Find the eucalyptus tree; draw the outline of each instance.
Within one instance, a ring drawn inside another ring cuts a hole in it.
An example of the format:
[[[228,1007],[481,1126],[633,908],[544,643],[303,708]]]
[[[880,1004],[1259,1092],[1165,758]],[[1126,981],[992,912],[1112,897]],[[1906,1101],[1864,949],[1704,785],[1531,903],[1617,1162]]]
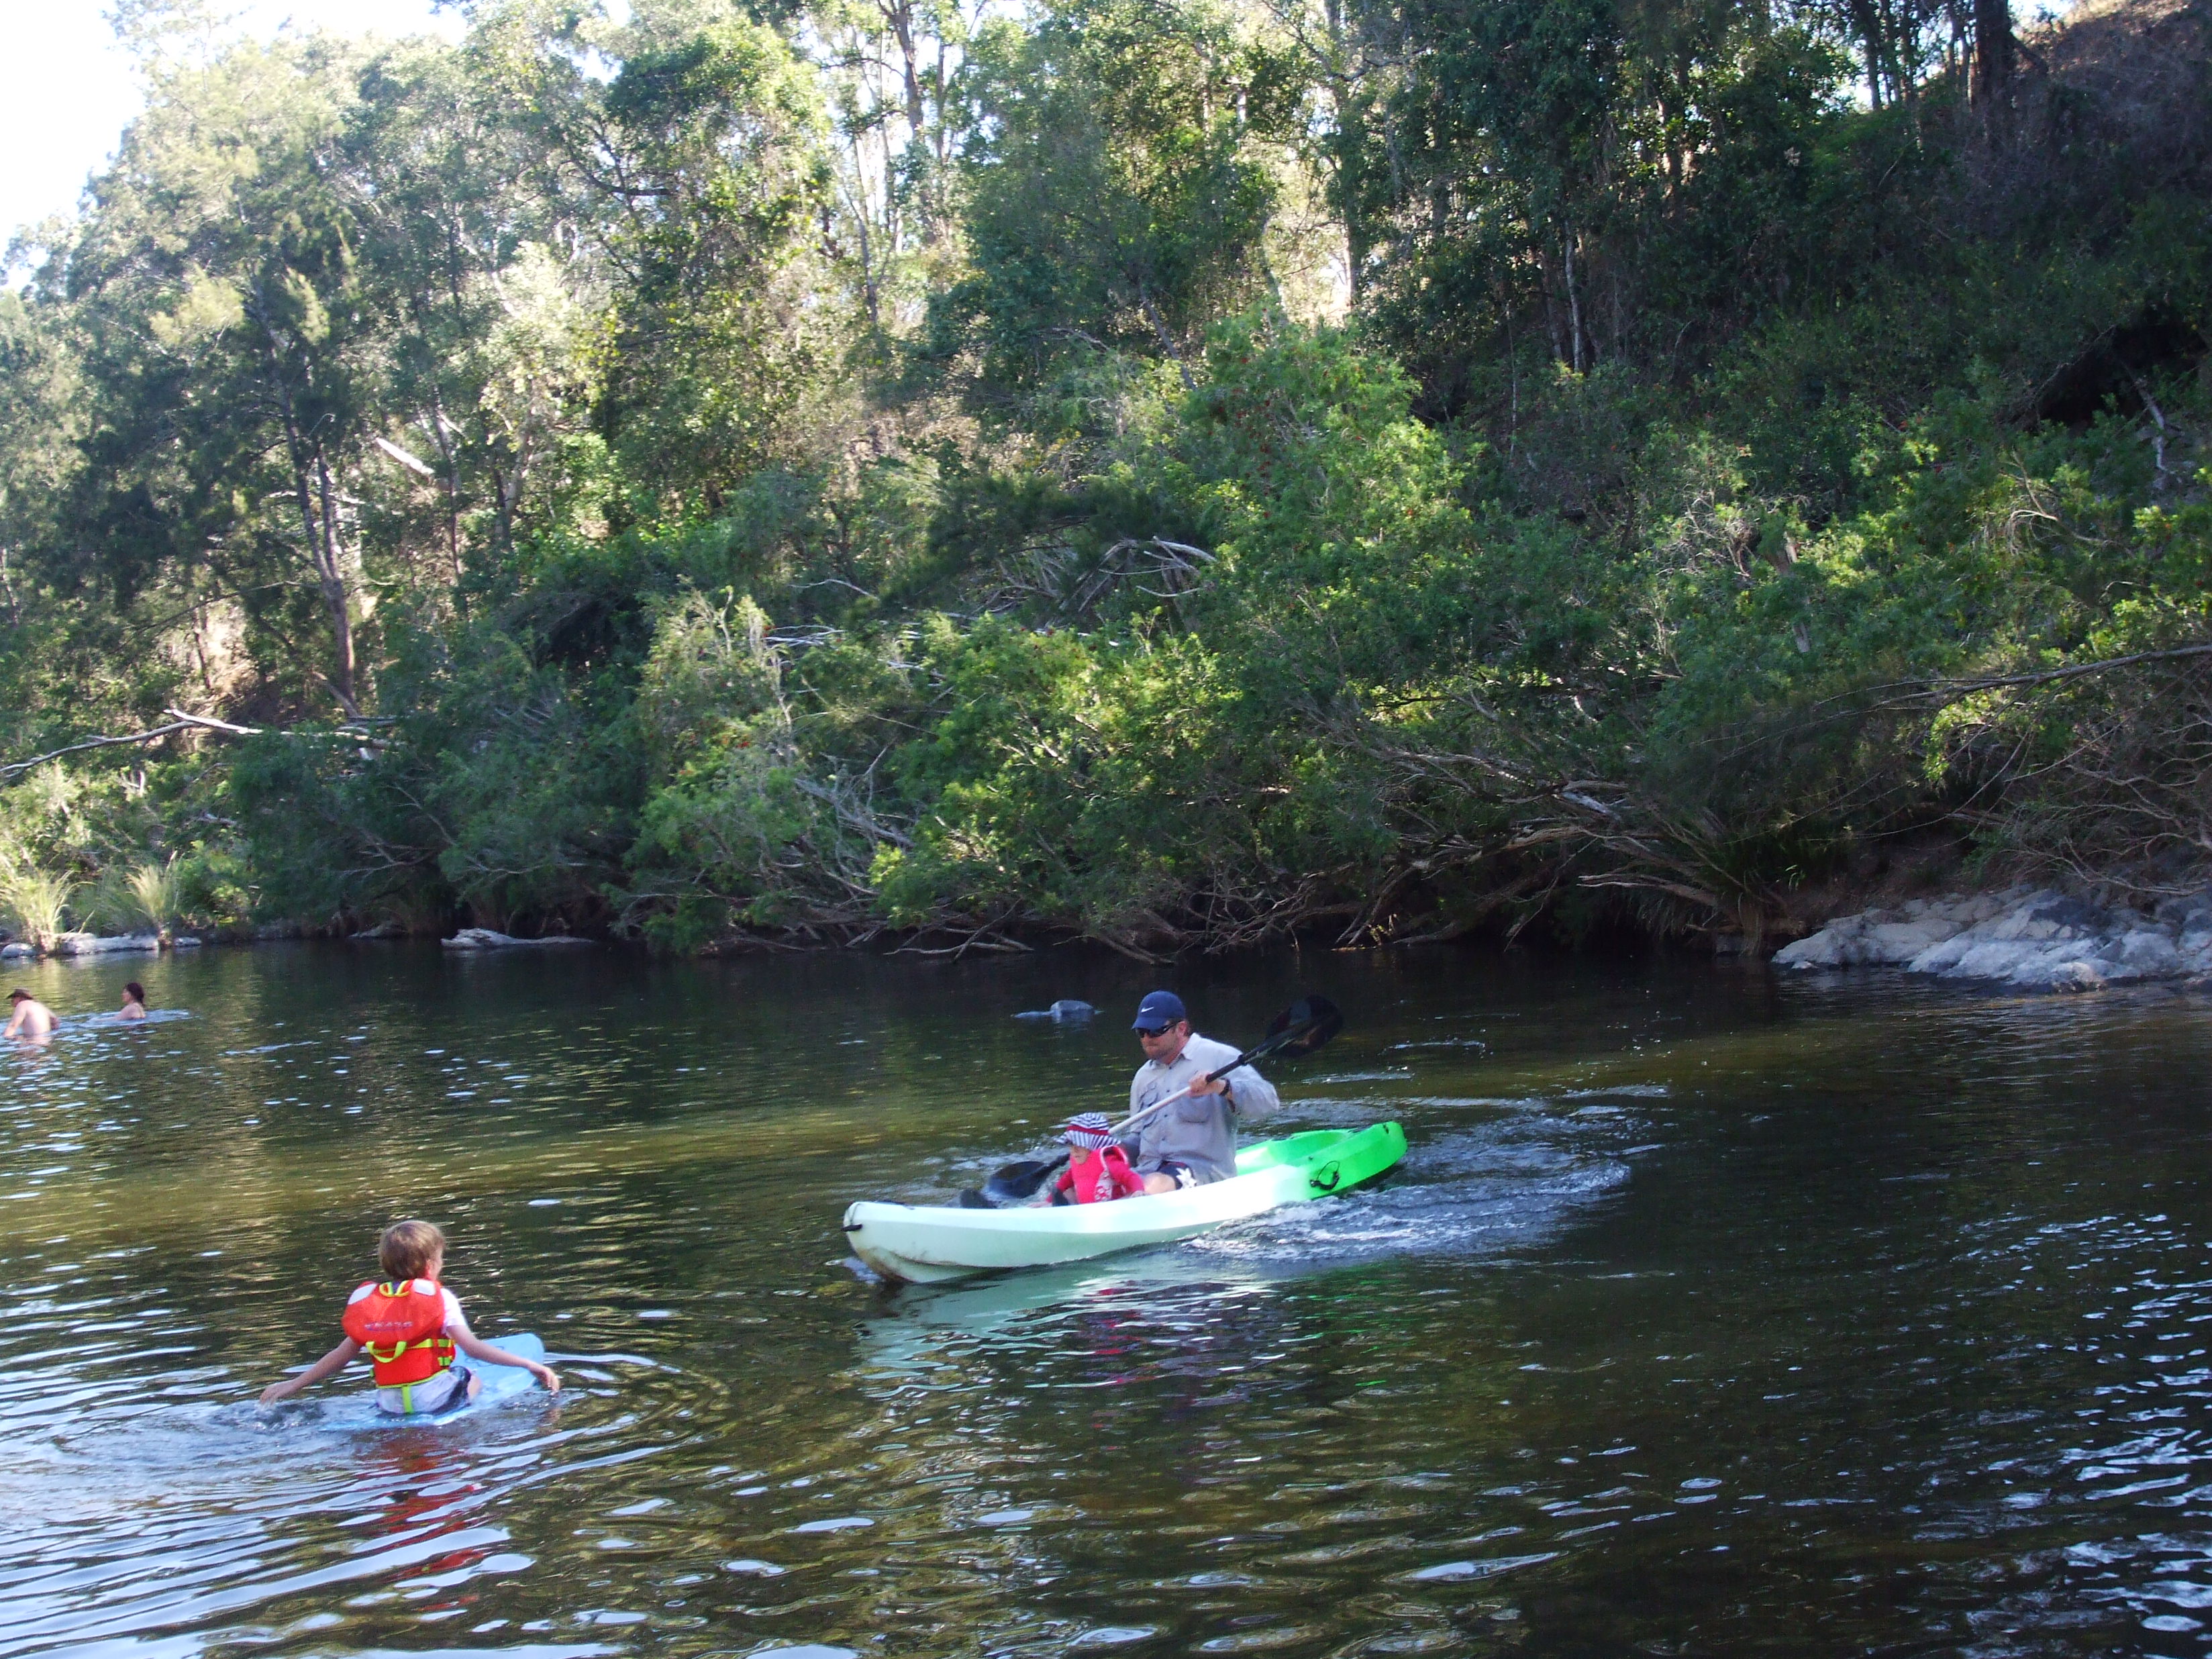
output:
[[[605,258],[608,301],[595,357],[594,421],[623,477],[623,514],[646,520],[712,514],[737,482],[766,464],[793,458],[794,422],[821,386],[824,341],[845,319],[823,314],[823,228],[834,214],[826,112],[819,76],[778,32],[726,0],[637,5],[627,22],[518,1],[481,14],[471,46],[503,106],[546,157],[568,209]]]
[[[385,428],[375,436],[388,482],[378,496],[393,519],[394,538],[417,547],[440,544],[456,580],[473,548],[512,556],[518,531],[546,526],[572,443],[589,423],[596,319],[605,306],[603,262],[589,223],[580,222],[525,125],[503,104],[476,53],[421,40],[384,50],[363,68],[345,140],[346,164],[367,277],[394,326]]]
[[[73,679],[72,690],[95,704],[99,674],[55,649],[56,635],[72,620],[69,607],[56,605],[38,553],[46,548],[75,476],[83,426],[83,398],[71,343],[58,317],[13,292],[0,292],[0,742],[15,752],[31,752],[46,698],[41,694]]]
[[[1206,326],[1266,289],[1262,243],[1279,195],[1276,172],[1263,148],[1287,143],[1299,129],[1306,88],[1292,59],[1230,11],[1195,0],[1160,6],[1130,0],[1060,0],[1029,26],[1000,20],[978,35],[965,79],[970,138],[963,157],[971,273],[935,298],[928,348],[942,361],[969,360],[985,398],[1034,391],[1072,360],[1102,352],[1158,358],[1176,364],[1187,381]]]
[[[391,325],[365,281],[340,153],[358,64],[356,49],[322,40],[235,51],[162,80],[147,112],[131,128],[73,242],[46,266],[42,296],[69,307],[89,404],[72,519],[82,529],[82,561],[125,603],[146,583],[172,572],[206,571],[264,620],[308,582],[330,629],[323,683],[349,714],[362,690],[358,630],[372,606],[361,542],[360,470],[391,349]]]
[[[1716,340],[1859,266],[1871,244],[1832,171],[1852,65],[1813,13],[1796,21],[1765,0],[1407,0],[1401,17],[1407,62],[1386,115],[1394,201],[1368,303],[1382,332],[1431,386],[1432,407],[1464,407],[1470,380],[1496,382],[1497,404],[1514,403],[1530,356],[1583,375],[1602,365],[1676,376],[1692,372]]]
[[[871,331],[900,331],[919,319],[919,297],[951,258],[957,239],[952,198],[954,150],[965,134],[959,121],[967,106],[957,89],[975,21],[957,0],[917,5],[915,0],[821,0],[810,9],[800,41],[822,68],[835,136],[835,186],[839,210],[827,251],[852,273],[860,306]]]

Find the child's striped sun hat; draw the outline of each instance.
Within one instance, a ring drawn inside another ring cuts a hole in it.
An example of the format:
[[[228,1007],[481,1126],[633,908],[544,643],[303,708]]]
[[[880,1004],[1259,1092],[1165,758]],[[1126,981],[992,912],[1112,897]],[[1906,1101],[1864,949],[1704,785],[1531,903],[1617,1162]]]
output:
[[[1109,1121],[1103,1112],[1079,1113],[1069,1120],[1062,1137],[1069,1144],[1097,1150],[1111,1144],[1112,1138]]]

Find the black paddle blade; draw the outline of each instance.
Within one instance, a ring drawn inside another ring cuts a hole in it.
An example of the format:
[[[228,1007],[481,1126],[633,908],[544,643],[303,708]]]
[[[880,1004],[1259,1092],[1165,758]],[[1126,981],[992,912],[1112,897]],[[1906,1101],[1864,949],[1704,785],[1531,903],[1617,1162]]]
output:
[[[1066,1159],[1064,1156],[1048,1161],[1024,1160],[1007,1164],[994,1171],[981,1188],[981,1195],[990,1207],[1000,1207],[1022,1205],[1032,1198],[1047,1180],[1055,1174]]]
[[[1329,1042],[1343,1027],[1343,1015],[1334,1002],[1324,996],[1311,994],[1301,999],[1271,1022],[1262,1048],[1291,1059],[1311,1054]]]

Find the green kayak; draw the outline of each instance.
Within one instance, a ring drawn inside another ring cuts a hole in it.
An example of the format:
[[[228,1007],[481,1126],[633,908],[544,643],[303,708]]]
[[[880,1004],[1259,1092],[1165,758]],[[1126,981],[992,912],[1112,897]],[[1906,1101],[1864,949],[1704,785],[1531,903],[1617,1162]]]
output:
[[[1193,1188],[1089,1205],[982,1209],[860,1201],[848,1207],[842,1226],[860,1260],[889,1279],[924,1283],[958,1279],[985,1272],[1052,1265],[1186,1238],[1278,1207],[1344,1191],[1392,1167],[1405,1155],[1406,1143],[1401,1126],[1391,1121],[1358,1130],[1321,1129],[1254,1145],[1238,1152],[1235,1176]]]

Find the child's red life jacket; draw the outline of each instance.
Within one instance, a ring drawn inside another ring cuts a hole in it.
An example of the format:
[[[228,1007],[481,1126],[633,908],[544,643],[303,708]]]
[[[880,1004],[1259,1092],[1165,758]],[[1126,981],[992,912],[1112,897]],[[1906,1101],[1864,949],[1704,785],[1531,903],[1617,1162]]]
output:
[[[345,1334],[361,1344],[371,1358],[377,1386],[401,1388],[404,1402],[413,1384],[422,1382],[454,1364],[456,1345],[443,1334],[446,1320],[445,1300],[441,1285],[423,1278],[398,1282],[365,1282],[349,1302],[342,1322]]]
[[[1072,1192],[1078,1204],[1105,1201],[1142,1192],[1143,1180],[1131,1167],[1123,1148],[1115,1143],[1097,1152],[1077,1147],[1071,1156],[1068,1168],[1057,1184]]]

